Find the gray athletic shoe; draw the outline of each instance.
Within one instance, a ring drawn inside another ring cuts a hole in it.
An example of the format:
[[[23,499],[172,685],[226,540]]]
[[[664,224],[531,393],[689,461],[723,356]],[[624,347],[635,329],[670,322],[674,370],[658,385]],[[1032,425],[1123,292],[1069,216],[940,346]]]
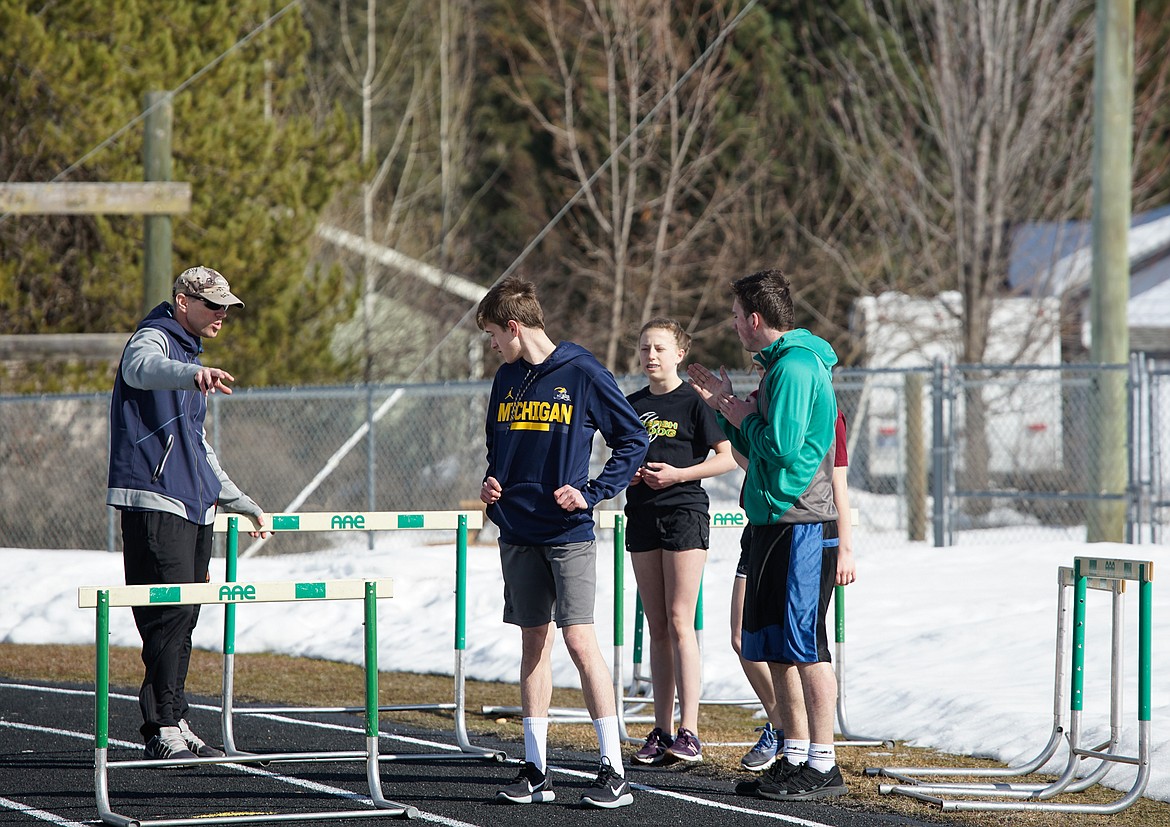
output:
[[[780,743],[777,733],[769,721],[762,727],[757,727],[755,731],[760,732],[758,741],[741,760],[741,766],[749,771],[762,772],[772,766],[777,759]]]
[[[167,761],[193,759],[197,757],[187,746],[178,727],[161,727],[159,733],[151,737],[146,743],[144,750],[144,759],[149,760]]]
[[[225,755],[224,751],[206,744],[199,736],[194,733],[186,719],[180,719],[178,728],[188,749],[198,757],[203,758],[223,757]]]

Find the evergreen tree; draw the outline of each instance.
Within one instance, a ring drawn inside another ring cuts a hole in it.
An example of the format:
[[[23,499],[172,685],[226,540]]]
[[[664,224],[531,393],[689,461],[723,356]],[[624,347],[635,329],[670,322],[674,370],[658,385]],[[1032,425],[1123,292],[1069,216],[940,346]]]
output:
[[[307,103],[305,65],[309,37],[294,7],[249,40],[241,42],[280,9],[262,0],[176,4],[160,0],[51,4],[5,1],[0,4],[0,64],[6,68],[0,79],[0,176],[9,181],[142,181],[143,129],[138,119],[148,90],[174,90],[173,178],[193,185],[192,212],[175,217],[173,262],[176,272],[198,263],[223,271],[248,307],[232,311],[225,340],[207,342],[207,363],[225,365],[247,386],[329,381],[339,370],[325,345],[335,321],[349,315],[353,293],[336,272],[320,272],[311,264],[311,239],[318,215],[338,189],[355,176],[353,128],[338,114],[315,115]],[[7,216],[0,225],[0,330],[9,333],[131,331],[142,310],[142,218],[101,216]],[[52,389],[62,383],[59,367],[33,367],[25,385]],[[106,387],[108,369],[75,380],[88,387]]]

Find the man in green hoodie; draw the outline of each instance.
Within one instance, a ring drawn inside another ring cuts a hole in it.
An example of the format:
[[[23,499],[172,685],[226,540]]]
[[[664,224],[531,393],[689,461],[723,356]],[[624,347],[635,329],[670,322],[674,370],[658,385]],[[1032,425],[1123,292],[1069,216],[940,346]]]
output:
[[[734,448],[748,459],[742,502],[752,529],[741,641],[744,658],[769,663],[777,693],[785,736],[784,757],[770,767],[761,779],[739,784],[736,792],[777,800],[803,800],[842,795],[847,790],[836,764],[833,727],[837,688],[823,620],[836,578],[837,514],[832,494],[833,448],[837,407],[830,374],[838,359],[828,342],[795,325],[789,281],[780,270],[766,270],[739,279],[732,284],[734,327],[742,343],[765,372],[755,402],[736,398],[725,369],[718,375],[698,364],[687,367],[691,382],[717,413],[717,419]]]

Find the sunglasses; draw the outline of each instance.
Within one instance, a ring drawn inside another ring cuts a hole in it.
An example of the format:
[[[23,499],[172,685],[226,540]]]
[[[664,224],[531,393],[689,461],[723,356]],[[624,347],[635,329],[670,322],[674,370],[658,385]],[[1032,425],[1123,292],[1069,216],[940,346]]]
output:
[[[196,299],[204,304],[211,312],[218,312],[227,309],[228,306],[223,304],[218,304],[200,296],[192,296],[189,294],[184,294],[191,298]]]

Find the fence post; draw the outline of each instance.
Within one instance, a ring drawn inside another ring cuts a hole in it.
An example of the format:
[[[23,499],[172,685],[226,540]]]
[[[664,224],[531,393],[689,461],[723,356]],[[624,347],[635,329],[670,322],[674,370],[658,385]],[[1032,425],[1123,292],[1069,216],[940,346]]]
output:
[[[367,382],[366,386],[367,442],[367,509],[372,512],[376,510],[376,454],[375,423],[373,399],[373,386]],[[375,537],[374,532],[367,532],[368,550],[374,550]]]
[[[941,547],[947,545],[946,519],[946,500],[945,496],[948,459],[944,428],[944,401],[946,397],[946,367],[940,358],[936,358],[933,363],[932,374],[932,478],[934,546]]]
[[[926,508],[928,468],[925,451],[923,404],[924,376],[920,373],[912,372],[905,375],[904,385],[906,398],[906,474],[907,524],[908,538],[912,541],[924,541],[926,537],[927,513]]]

